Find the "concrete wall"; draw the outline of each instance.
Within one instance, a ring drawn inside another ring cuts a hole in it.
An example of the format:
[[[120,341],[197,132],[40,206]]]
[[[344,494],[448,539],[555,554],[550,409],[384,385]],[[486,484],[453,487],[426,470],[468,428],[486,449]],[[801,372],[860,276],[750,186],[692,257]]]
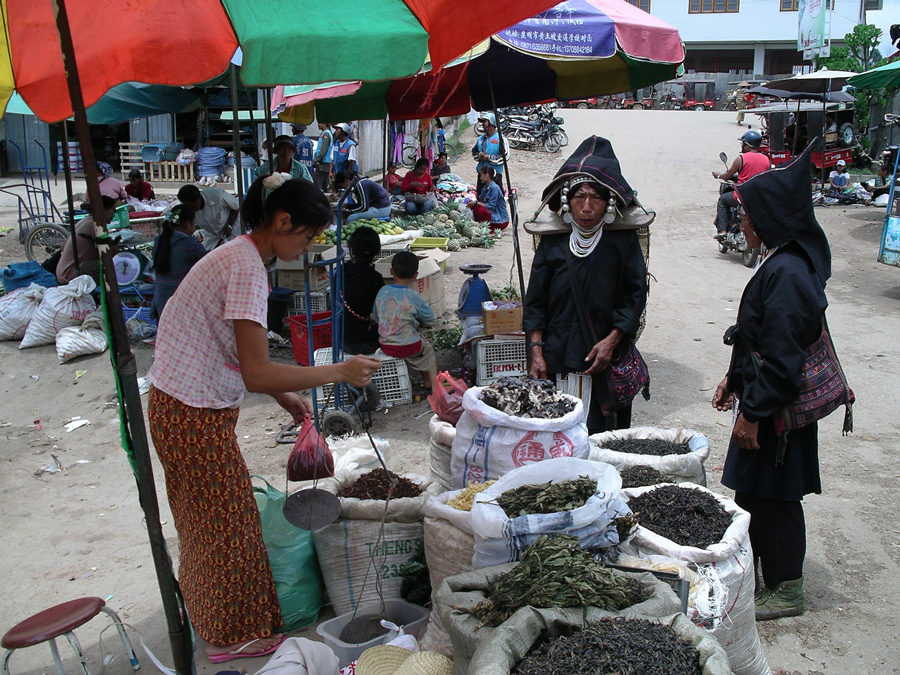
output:
[[[779,0],[741,0],[738,13],[692,14],[688,13],[689,0],[651,0],[650,13],[679,29],[682,40],[690,47],[698,47],[702,45],[724,47],[752,46],[758,43],[787,43],[796,45],[798,30],[798,12],[781,12]],[[834,8],[831,12],[831,37],[833,41],[842,40],[844,35],[852,30],[859,20],[859,0],[835,0]],[[893,51],[889,44],[888,31],[892,23],[900,22],[900,0],[883,0],[883,9],[878,11],[867,11],[866,21],[881,28],[884,35],[881,51],[885,55]]]

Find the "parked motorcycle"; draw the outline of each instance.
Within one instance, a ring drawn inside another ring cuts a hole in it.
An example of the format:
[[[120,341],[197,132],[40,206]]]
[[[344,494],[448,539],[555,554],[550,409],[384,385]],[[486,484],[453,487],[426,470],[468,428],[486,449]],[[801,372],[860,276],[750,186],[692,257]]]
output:
[[[539,145],[549,153],[557,152],[560,148],[568,143],[568,138],[561,126],[565,122],[563,118],[555,116],[553,108],[541,108],[522,114],[501,116],[501,130],[513,148],[530,149]]]
[[[740,216],[737,207],[729,207],[727,230],[723,239],[718,240],[719,252],[723,254],[733,251],[741,253],[743,264],[750,269],[755,266],[759,257],[760,249],[749,247],[740,228]],[[722,180],[719,190],[720,197],[724,193],[735,191],[735,182]],[[726,153],[722,152],[718,156],[728,169],[728,159]]]
[[[681,110],[684,106],[684,101],[669,93],[665,97],[659,104],[659,109],[664,110]]]

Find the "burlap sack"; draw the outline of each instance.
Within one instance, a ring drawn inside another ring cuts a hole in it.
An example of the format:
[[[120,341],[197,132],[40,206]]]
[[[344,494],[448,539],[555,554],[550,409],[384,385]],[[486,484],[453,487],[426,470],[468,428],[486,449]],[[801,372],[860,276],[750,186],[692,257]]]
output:
[[[512,563],[478,570],[446,578],[441,585],[433,612],[438,611],[450,637],[453,649],[454,675],[464,675],[469,671],[481,675],[482,671],[473,667],[470,671],[470,661],[480,645],[491,639],[499,630],[506,634],[505,626],[511,622],[516,625],[523,620],[519,616],[527,617],[538,612],[535,608],[522,608],[500,626],[478,628],[478,619],[459,608],[470,609],[485,599],[491,582],[515,567],[519,563]],[[551,617],[559,616],[570,622],[590,621],[609,616],[644,617],[664,617],[679,612],[680,603],[672,588],[648,573],[634,575],[646,589],[644,601],[619,612],[611,612],[593,607],[558,609],[541,609]]]

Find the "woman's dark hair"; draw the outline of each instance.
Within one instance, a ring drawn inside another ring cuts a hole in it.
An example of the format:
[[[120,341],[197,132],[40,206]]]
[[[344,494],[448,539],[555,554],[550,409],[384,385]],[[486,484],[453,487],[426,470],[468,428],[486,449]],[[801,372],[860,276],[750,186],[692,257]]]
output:
[[[153,258],[154,269],[157,273],[166,274],[171,270],[171,243],[175,226],[180,227],[185,223],[194,221],[195,213],[193,209],[183,204],[172,207],[168,218],[164,221],[162,231],[159,236]]]
[[[359,265],[371,264],[380,253],[381,247],[379,237],[375,230],[369,227],[362,226],[355,230],[349,239],[349,247],[352,260]]]
[[[414,168],[417,169],[421,166],[425,166],[427,167],[429,163],[427,159],[423,157],[421,157],[416,161],[415,166]]]
[[[305,229],[321,230],[331,222],[333,214],[328,200],[318,187],[307,180],[296,178],[288,180],[275,190],[270,192],[262,186],[266,177],[260,177],[250,187],[245,198],[241,214],[244,223],[248,230],[264,229],[271,223],[276,213],[285,212],[290,216],[294,230]]]
[[[352,178],[349,172],[345,169],[341,169],[335,176],[334,181],[335,184],[343,185],[345,182],[349,182]]]
[[[493,168],[494,167],[486,166],[481,168],[481,172],[486,174],[493,180],[495,176],[496,172]]]

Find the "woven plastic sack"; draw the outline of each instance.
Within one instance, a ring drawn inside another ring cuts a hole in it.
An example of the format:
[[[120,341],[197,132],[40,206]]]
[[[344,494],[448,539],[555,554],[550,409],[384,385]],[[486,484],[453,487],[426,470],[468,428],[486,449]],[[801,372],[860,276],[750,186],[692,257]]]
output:
[[[90,314],[81,325],[63,328],[56,335],[56,350],[60,365],[78,357],[104,352],[108,347],[108,341],[105,330],[103,317],[101,312],[97,311]]]
[[[553,638],[568,634],[590,622],[585,622],[581,610],[533,610],[515,615],[494,631],[490,638],[480,644],[470,662],[470,671],[482,675],[509,675],[532,646],[546,638]],[[669,626],[683,639],[697,649],[702,675],[731,675],[727,656],[721,646],[703,630],[695,626],[681,613],[663,617],[627,617],[632,618],[645,618]]]
[[[314,623],[322,605],[322,584],[311,532],[294,527],[285,518],[282,511],[287,496],[259,476],[253,476],[265,483],[265,488],[254,486],[254,494],[260,513],[261,527],[283,620],[283,630],[289,631]]]
[[[445,491],[451,489],[451,464],[452,446],[456,433],[455,427],[434,415],[429,421],[430,439],[430,455],[429,474],[432,480],[439,485]]]
[[[21,340],[25,334],[29,322],[41,304],[46,288],[35,283],[33,283],[26,287],[15,290],[0,298],[0,340]]]
[[[431,612],[438,611],[451,639],[454,657],[454,675],[463,675],[468,672],[482,674],[486,672],[505,672],[481,670],[488,662],[484,659],[470,663],[475,653],[484,644],[498,634],[509,635],[527,628],[533,616],[543,615],[544,620],[559,620],[578,625],[584,620],[591,621],[610,616],[641,617],[660,617],[669,616],[679,611],[680,603],[670,586],[648,573],[632,575],[639,580],[645,590],[644,601],[619,612],[608,611],[593,607],[538,609],[530,607],[521,608],[500,626],[478,628],[478,618],[457,608],[471,609],[486,598],[491,582],[515,567],[517,562],[483,569],[446,578],[439,589],[436,606]]]
[[[426,561],[428,566],[432,589],[432,607],[436,606],[438,589],[445,578],[472,570],[472,559],[474,551],[474,538],[471,526],[471,512],[456,509],[448,505],[449,501],[459,495],[460,491],[451,491],[429,498],[424,507],[424,537]],[[452,658],[452,648],[449,637],[438,612],[434,611],[430,615],[426,629],[419,641],[422,649],[441,653]]]
[[[644,465],[652,467],[678,483],[687,482],[705,486],[706,482],[705,462],[709,455],[709,443],[707,438],[694,430],[683,428],[664,429],[652,427],[635,427],[631,428],[595,434],[590,437],[591,445],[589,459],[604,462],[612,465],[619,471],[638,465]],[[620,439],[655,439],[688,444],[690,453],[659,456],[645,455],[615,451],[604,448],[604,443]]]
[[[698,566],[712,566],[727,590],[726,617],[711,633],[726,650],[734,675],[769,675],[769,668],[758,637],[755,614],[755,573],[749,535],[750,514],[738,507],[734,501],[698,485],[682,484],[683,488],[697,489],[713,495],[732,518],[732,523],[727,529],[721,541],[711,545],[705,549],[680,545],[639,525],[632,539],[621,548],[624,553],[638,556],[661,555],[683,563],[692,563]],[[655,488],[651,486],[623,490],[626,497],[630,499]]]
[[[365,500],[354,498],[340,498],[342,510],[341,520],[314,533],[316,551],[326,588],[337,615],[354,610],[358,604],[379,600],[378,584],[385,599],[401,599],[400,590],[403,579],[399,574],[400,568],[421,551],[424,545],[423,507],[428,498],[439,493],[439,488],[426,478],[416,474],[402,474],[425,489],[415,498],[391,499],[385,510],[385,500]],[[321,488],[338,491],[342,485],[350,485],[368,469],[338,472],[334,480],[320,483]]]
[[[511,471],[476,496],[471,514],[471,524],[475,539],[474,570],[519,560],[523,552],[540,536],[546,534],[568,534],[578,537],[582,548],[591,549],[611,546],[619,543],[618,533],[613,520],[631,513],[621,492],[621,478],[612,466],[598,462],[565,457],[547,460]],[[495,500],[505,491],[525,485],[572,480],[585,475],[596,481],[596,491],[583,506],[569,511],[547,514],[533,514],[509,518]]]
[[[452,446],[451,465],[453,489],[462,489],[470,483],[499,478],[514,469],[553,458],[566,457],[587,458],[589,450],[583,405],[580,399],[575,399],[575,408],[565,416],[555,419],[533,419],[510,416],[483,403],[481,399],[482,387],[475,387],[467,390],[463,397],[464,412],[456,426],[456,434]]]
[[[40,305],[32,317],[19,348],[23,349],[48,344],[53,344],[60,329],[71,326],[78,326],[98,307],[90,294],[96,287],[95,281],[89,275],[80,275],[65,286],[47,289]]]

